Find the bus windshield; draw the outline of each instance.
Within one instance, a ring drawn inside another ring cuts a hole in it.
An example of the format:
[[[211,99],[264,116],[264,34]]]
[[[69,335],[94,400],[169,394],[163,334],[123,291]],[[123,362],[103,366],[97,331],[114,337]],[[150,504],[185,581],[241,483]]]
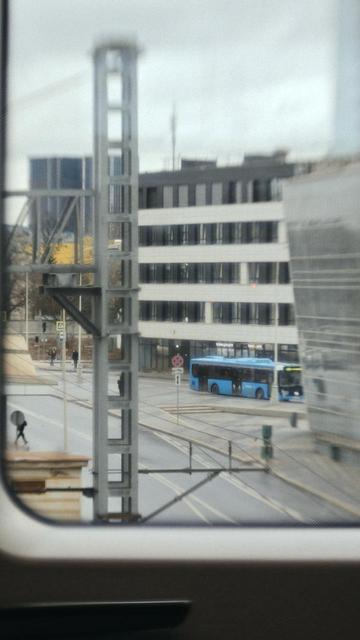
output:
[[[302,371],[300,366],[284,366],[278,370],[278,382],[279,400],[303,400]]]

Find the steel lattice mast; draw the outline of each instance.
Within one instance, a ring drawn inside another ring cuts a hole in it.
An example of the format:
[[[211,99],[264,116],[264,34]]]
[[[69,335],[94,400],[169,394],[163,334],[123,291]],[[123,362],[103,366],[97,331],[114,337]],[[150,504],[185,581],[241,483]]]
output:
[[[137,446],[138,411],[137,407],[138,371],[138,336],[137,332],[138,304],[137,216],[138,198],[137,105],[137,49],[132,45],[114,45],[99,46],[94,53],[95,88],[94,103],[94,170],[95,204],[94,218],[95,230],[95,268],[94,285],[101,290],[101,295],[93,298],[93,320],[100,333],[94,337],[93,364],[93,394],[94,402],[93,425],[94,469],[94,516],[101,519],[130,518],[137,514]],[[121,415],[116,431],[109,434],[109,412],[118,409]],[[119,356],[117,361],[109,361],[111,340],[117,342]],[[110,382],[115,371],[119,392],[115,396],[109,393]]]

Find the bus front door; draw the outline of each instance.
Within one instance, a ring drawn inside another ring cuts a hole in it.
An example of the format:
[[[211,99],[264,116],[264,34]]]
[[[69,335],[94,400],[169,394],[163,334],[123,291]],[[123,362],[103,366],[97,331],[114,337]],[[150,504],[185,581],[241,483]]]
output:
[[[208,384],[207,377],[205,376],[199,376],[199,391],[208,391]]]

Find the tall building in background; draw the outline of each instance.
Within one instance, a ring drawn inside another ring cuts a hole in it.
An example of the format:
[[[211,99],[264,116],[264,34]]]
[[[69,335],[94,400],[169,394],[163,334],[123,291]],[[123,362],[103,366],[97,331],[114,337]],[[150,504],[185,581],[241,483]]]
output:
[[[88,189],[92,187],[92,159],[87,157],[83,158],[65,157],[52,157],[48,158],[30,158],[30,189],[50,189],[54,190],[75,189]],[[52,228],[56,222],[60,217],[66,202],[65,198],[60,196],[52,196],[46,199],[42,199],[40,203],[41,223],[44,230]],[[85,232],[91,232],[93,206],[92,199],[87,197],[83,199],[84,212]],[[75,230],[75,221],[73,215],[65,226],[64,233],[73,233]]]

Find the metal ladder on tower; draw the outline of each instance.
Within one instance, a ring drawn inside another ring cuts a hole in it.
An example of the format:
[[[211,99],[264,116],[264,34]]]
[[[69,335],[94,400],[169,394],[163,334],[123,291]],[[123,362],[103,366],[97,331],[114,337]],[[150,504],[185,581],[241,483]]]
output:
[[[134,45],[115,45],[98,46],[94,53],[95,86],[94,159],[95,197],[95,267],[94,285],[100,289],[101,295],[93,299],[93,317],[101,335],[94,337],[93,376],[94,410],[94,518],[109,521],[127,521],[136,519],[138,508],[137,491],[138,483],[137,454],[138,408],[138,330],[137,326],[138,308],[137,214],[138,184],[137,123],[137,81],[136,76],[137,50]],[[110,342],[117,344],[117,360],[110,360]],[[119,420],[114,426],[114,418],[109,416],[109,409],[118,410]],[[116,393],[111,392],[115,385]]]

